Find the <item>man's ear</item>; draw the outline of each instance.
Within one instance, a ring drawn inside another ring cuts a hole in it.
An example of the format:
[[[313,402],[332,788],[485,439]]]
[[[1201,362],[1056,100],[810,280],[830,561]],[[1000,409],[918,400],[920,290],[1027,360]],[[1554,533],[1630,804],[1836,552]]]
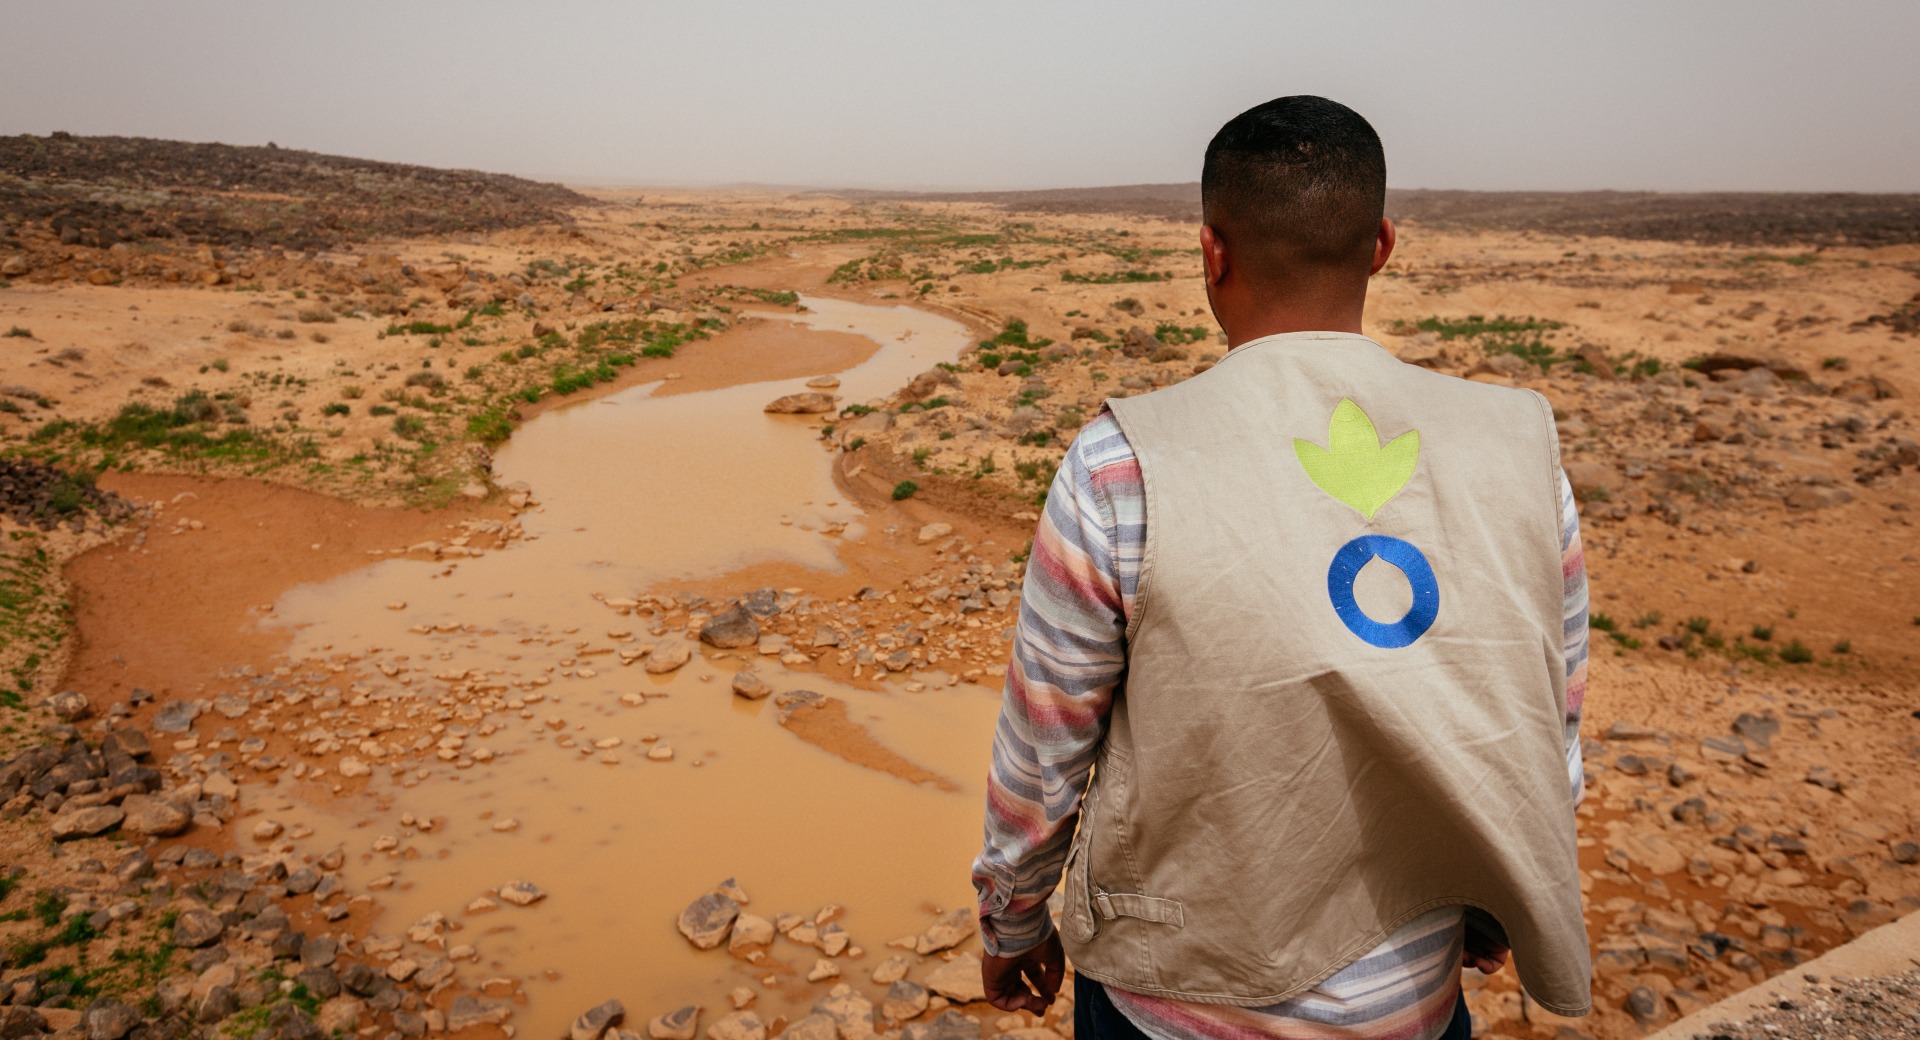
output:
[[[1224,239],[1215,228],[1209,225],[1203,225],[1200,232],[1200,245],[1207,285],[1217,285],[1223,280],[1228,270],[1227,246]]]
[[[1377,235],[1374,253],[1369,272],[1370,276],[1377,273],[1387,264],[1397,240],[1397,231],[1391,220],[1383,217]]]

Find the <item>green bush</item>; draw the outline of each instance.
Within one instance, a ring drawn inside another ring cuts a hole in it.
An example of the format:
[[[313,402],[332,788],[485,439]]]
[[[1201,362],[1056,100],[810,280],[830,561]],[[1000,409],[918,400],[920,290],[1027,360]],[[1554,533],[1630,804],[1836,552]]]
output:
[[[912,497],[919,489],[918,485],[910,480],[905,480],[898,483],[893,489],[891,494],[892,500],[899,501]]]

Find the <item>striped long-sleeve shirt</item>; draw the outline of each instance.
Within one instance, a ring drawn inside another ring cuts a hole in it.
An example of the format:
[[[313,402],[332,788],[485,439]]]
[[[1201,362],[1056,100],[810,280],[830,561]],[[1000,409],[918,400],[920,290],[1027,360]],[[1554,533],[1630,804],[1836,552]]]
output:
[[[1047,902],[1059,880],[1085,788],[1126,663],[1125,629],[1134,608],[1147,522],[1139,462],[1114,417],[1104,413],[1083,429],[1070,448],[1053,482],[1032,548],[992,757],[983,852],[973,866],[984,943],[989,952],[1003,956],[1033,947],[1053,932]],[[1337,1040],[1430,1040],[1445,1030],[1457,997],[1466,911],[1448,906],[1420,916],[1306,994],[1272,1006],[1244,1008],[1160,999],[1108,988],[1119,1010],[1157,1040],[1257,1040],[1280,1037]],[[1563,476],[1561,492],[1567,776],[1577,801],[1582,789],[1578,728],[1587,674],[1587,587],[1574,497]]]

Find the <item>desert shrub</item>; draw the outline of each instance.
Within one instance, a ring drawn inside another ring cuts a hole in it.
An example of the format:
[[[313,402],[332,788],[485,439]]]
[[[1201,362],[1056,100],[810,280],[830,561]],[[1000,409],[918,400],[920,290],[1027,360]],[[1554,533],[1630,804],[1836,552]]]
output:
[[[910,480],[903,480],[894,487],[891,494],[892,499],[896,501],[904,500],[914,495],[919,489],[918,485]]]

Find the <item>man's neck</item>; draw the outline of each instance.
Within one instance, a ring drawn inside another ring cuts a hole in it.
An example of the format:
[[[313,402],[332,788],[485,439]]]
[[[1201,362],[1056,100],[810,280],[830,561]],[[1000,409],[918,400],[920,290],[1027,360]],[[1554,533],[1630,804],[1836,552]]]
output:
[[[1296,332],[1341,332],[1362,334],[1363,301],[1359,306],[1329,308],[1277,309],[1231,319],[1221,317],[1222,327],[1228,338],[1229,350],[1265,337]]]

